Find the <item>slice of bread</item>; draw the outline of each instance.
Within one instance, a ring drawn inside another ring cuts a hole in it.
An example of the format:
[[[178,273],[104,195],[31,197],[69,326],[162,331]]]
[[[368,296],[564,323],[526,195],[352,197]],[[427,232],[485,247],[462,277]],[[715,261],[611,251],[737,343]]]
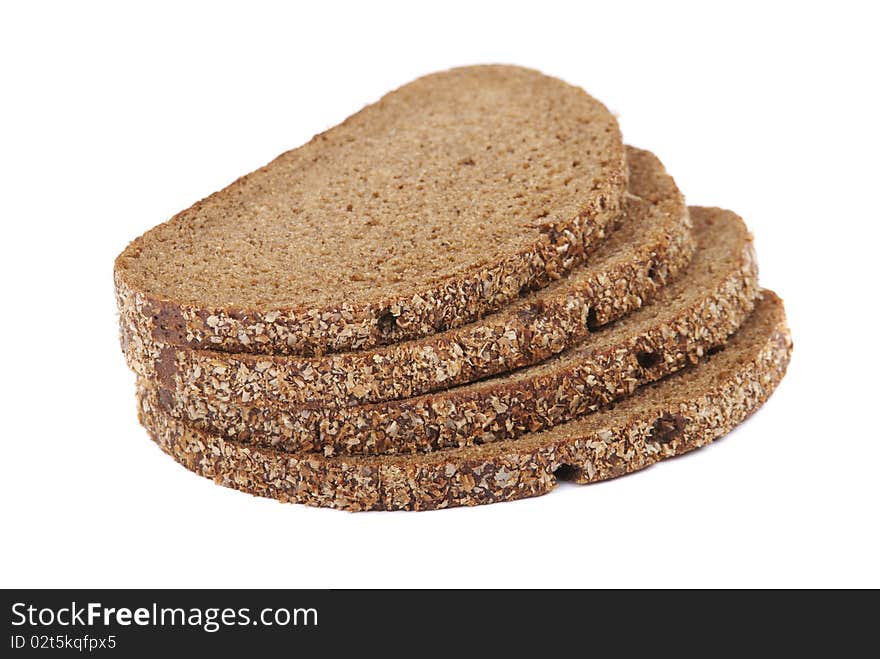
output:
[[[475,66],[428,75],[398,89],[305,144],[203,200],[132,242],[117,259],[113,273],[122,320],[139,334],[162,343],[237,352],[314,355],[367,348],[422,336],[465,324],[567,274],[603,238],[606,225],[618,214],[626,183],[625,155],[617,122],[603,105],[580,89],[531,70],[510,66]]]
[[[346,406],[410,397],[469,382],[543,361],[584,339],[591,323],[596,328],[635,310],[678,274],[691,258],[694,248],[690,220],[680,191],[654,154],[629,147],[626,152],[629,171],[629,193],[624,202],[619,224],[584,266],[576,267],[570,275],[475,322],[419,339],[371,349],[315,357],[233,354],[157,344],[124,327],[127,359],[133,370],[143,376],[158,379],[164,387],[187,395],[254,407],[268,401],[278,404],[312,406]]]
[[[705,445],[727,433],[761,406],[785,374],[792,346],[781,300],[768,290],[752,315],[722,351],[704,358],[703,363],[643,388],[612,408],[520,439],[409,456],[327,458],[312,454],[293,454],[239,444],[195,429],[163,412],[152,384],[139,380],[139,419],[162,449],[187,468],[222,485],[277,500],[350,510],[423,510],[512,500],[545,494],[561,479],[587,483],[617,477]]]
[[[421,452],[498,441],[558,425],[632,393],[638,387],[692,363],[710,349],[723,343],[740,325],[752,309],[758,294],[757,269],[751,238],[740,217],[719,209],[691,208],[698,248],[685,274],[659,291],[652,302],[591,336],[581,344],[541,364],[496,377],[418,397],[343,408],[316,407],[291,409],[267,404],[245,406],[186,395],[162,387],[159,398],[165,411],[207,431],[243,442],[295,451],[361,455]]]

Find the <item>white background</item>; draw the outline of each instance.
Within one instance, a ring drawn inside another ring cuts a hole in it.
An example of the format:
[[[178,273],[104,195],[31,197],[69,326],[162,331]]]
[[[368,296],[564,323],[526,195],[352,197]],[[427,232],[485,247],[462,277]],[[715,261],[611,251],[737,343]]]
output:
[[[876,307],[880,163],[877,16],[869,14],[872,3],[664,3],[447,2],[439,3],[206,3],[144,3],[139,11],[126,3],[4,3],[0,15],[0,188],[2,192],[2,417],[0,587],[88,586],[347,587],[372,586],[880,586],[878,527],[880,437],[878,433]],[[547,497],[486,507],[425,513],[352,514],[261,500],[213,485],[177,466],[151,443],[136,421],[133,381],[118,347],[111,273],[113,258],[138,234],[413,78],[452,65],[504,61],[534,67],[584,87],[617,113],[626,141],[657,152],[693,204],[726,206],[742,214],[754,231],[764,283],[785,297],[796,343],[789,374],[767,406],[733,436],[707,449],[621,480],[587,487],[563,485]]]

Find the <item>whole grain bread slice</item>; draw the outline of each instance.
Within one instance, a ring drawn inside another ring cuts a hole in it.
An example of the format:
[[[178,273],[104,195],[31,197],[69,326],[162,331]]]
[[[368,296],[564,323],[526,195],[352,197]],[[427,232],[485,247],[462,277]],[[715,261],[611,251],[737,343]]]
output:
[[[406,456],[328,458],[312,454],[294,454],[240,444],[200,431],[163,412],[155,386],[143,379],[139,380],[139,418],[157,444],[183,466],[222,485],[257,495],[285,501],[348,510],[423,510],[506,501],[541,495],[552,490],[560,478],[584,484],[620,476],[705,445],[727,433],[762,406],[784,375],[793,348],[781,300],[768,290],[752,315],[721,351],[705,357],[701,363],[643,388],[613,407],[545,431],[491,444]]]
[[[494,65],[459,68],[423,77],[392,92],[331,129],[201,201],[135,240],[117,258],[114,270],[117,299],[124,323],[157,342],[235,352],[314,355],[367,348],[422,336],[465,324],[565,275],[603,238],[606,225],[617,215],[625,189],[625,155],[617,122],[604,106],[582,90],[527,68]]]
[[[653,153],[627,147],[628,194],[614,229],[585,265],[576,268],[568,276],[472,323],[415,340],[364,350],[313,357],[237,354],[170,346],[144,338],[124,325],[126,353],[129,364],[141,376],[158,379],[164,387],[191,396],[256,407],[265,401],[294,406],[346,406],[410,397],[465,383],[543,361],[581,341],[592,327],[602,326],[637,308],[675,277],[690,260],[694,249],[690,219],[680,191]]]
[[[591,336],[581,344],[541,364],[496,377],[418,397],[351,407],[289,408],[267,404],[247,406],[183,394],[161,387],[159,399],[166,412],[211,433],[260,446],[270,446],[294,452],[320,452],[326,455],[366,455],[422,452],[498,441],[545,429],[591,412],[608,403],[632,393],[639,385],[656,380],[697,360],[708,350],[723,343],[741,324],[752,309],[758,294],[757,269],[751,237],[739,216],[719,209],[691,208],[698,248],[685,274],[661,290],[649,304]]]

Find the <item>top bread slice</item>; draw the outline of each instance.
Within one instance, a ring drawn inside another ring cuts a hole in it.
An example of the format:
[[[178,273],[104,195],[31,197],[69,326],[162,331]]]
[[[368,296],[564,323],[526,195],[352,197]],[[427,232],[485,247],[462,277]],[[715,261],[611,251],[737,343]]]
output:
[[[531,70],[509,66],[478,66],[450,70],[421,78],[391,93],[336,126],[200,202],[132,242],[115,261],[116,296],[125,321],[156,342],[234,352],[313,355],[367,348],[427,335],[467,323],[510,302],[522,292],[540,289],[574,268],[604,236],[606,225],[617,215],[626,185],[625,154],[617,122],[604,106],[582,90]]]

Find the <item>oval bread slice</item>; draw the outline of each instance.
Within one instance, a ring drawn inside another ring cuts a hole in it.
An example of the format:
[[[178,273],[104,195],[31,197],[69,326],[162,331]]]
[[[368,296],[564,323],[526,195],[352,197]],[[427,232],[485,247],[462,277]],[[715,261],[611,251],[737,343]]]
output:
[[[617,477],[705,445],[729,432],[764,404],[784,375],[793,348],[781,301],[768,290],[749,319],[721,351],[704,358],[701,363],[641,389],[613,407],[545,431],[490,444],[407,456],[325,458],[314,454],[293,454],[248,446],[197,430],[161,411],[156,389],[142,379],[139,389],[139,418],[157,444],[183,466],[224,486],[278,500],[353,511],[374,510],[424,510],[513,500],[545,494],[562,478],[583,484]]]
[[[367,455],[421,452],[498,441],[545,429],[597,410],[601,406],[630,394],[638,387],[697,361],[706,351],[723,343],[749,315],[758,296],[757,267],[751,237],[740,217],[719,209],[691,208],[698,248],[685,274],[659,291],[649,304],[587,338],[583,343],[545,362],[504,375],[418,397],[344,408],[292,409],[268,405],[244,406],[180,394],[162,387],[159,399],[166,411],[206,431],[243,442],[293,451],[320,452],[327,456],[340,454]]]
[[[235,354],[156,344],[123,326],[125,350],[129,364],[141,376],[158,379],[164,387],[187,395],[252,406],[268,403],[296,406],[348,406],[416,396],[540,362],[580,342],[590,330],[638,308],[688,264],[694,249],[690,220],[680,191],[654,154],[628,146],[629,191],[615,229],[583,266],[578,267],[568,276],[472,323],[416,340],[365,350],[314,357]]]
[[[125,323],[146,338],[162,343],[233,352],[315,355],[368,348],[422,336],[465,324],[567,274],[604,236],[606,225],[618,214],[625,187],[625,155],[617,122],[604,106],[582,90],[527,68],[495,65],[460,68],[423,77],[391,93],[341,123],[196,204],[132,242],[116,260],[114,272],[118,304]]]

